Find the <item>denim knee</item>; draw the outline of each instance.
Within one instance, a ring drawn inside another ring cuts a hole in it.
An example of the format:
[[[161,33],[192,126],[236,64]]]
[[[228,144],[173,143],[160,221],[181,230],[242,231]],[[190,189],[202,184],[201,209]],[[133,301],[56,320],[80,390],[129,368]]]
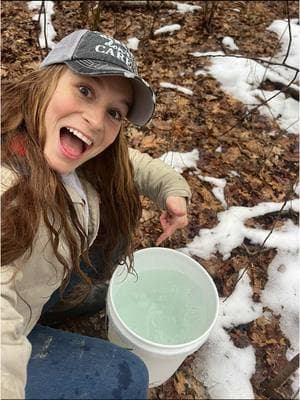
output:
[[[125,350],[124,359],[119,353],[118,371],[116,376],[117,380],[117,384],[112,391],[112,399],[147,399],[148,397],[149,375],[147,367],[141,359],[130,351]]]

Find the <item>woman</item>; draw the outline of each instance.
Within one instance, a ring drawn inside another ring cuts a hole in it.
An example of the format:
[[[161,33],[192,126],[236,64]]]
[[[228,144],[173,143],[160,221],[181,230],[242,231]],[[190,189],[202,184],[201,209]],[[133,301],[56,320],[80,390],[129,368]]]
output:
[[[112,349],[119,354],[111,366],[115,381],[110,382],[107,375],[87,379],[84,396],[81,389],[62,386],[52,380],[45,382],[41,371],[59,371],[58,375],[65,374],[83,382],[82,364],[77,358],[72,370],[66,371],[61,348],[55,346],[59,342],[54,331],[36,326],[45,305],[53,300],[54,292],[59,289],[61,294],[76,275],[90,288],[92,277],[98,282],[109,279],[115,265],[122,262],[132,271],[133,238],[141,213],[139,193],[146,195],[164,209],[161,216],[163,232],[157,241],[158,245],[176,230],[187,225],[186,201],[191,197],[189,187],[183,178],[162,162],[128,148],[122,126],[124,118],[137,125],[145,125],[151,118],[155,105],[155,98],[151,88],[138,74],[134,58],[125,45],[98,32],[79,30],[65,37],[46,57],[39,70],[33,72],[16,83],[4,83],[2,91],[2,247],[2,394],[4,398],[24,398],[26,391],[26,398],[145,398],[147,390],[147,372],[143,363],[132,354],[109,343],[89,338],[89,346],[94,346],[104,354],[111,354]],[[101,252],[101,268],[90,263],[89,250],[92,244]],[[62,333],[66,336],[63,349],[67,355],[72,353],[70,333]],[[78,304],[88,298],[89,293],[80,295],[76,291]],[[41,349],[51,342],[51,347],[44,357]],[[87,365],[94,362],[87,358]]]

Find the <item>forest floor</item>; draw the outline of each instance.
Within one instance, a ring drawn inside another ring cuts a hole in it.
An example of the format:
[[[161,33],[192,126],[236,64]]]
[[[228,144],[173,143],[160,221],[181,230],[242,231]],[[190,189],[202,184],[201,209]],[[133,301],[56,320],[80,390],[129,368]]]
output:
[[[210,76],[195,76],[195,70],[209,64],[208,58],[195,58],[189,54],[194,51],[222,51],[221,40],[224,36],[231,36],[238,42],[241,55],[257,57],[269,57],[275,52],[278,40],[276,34],[265,29],[275,20],[286,18],[286,1],[218,1],[218,8],[208,22],[203,9],[193,13],[172,13],[163,5],[152,9],[145,6],[133,7],[117,6],[112,2],[102,2],[99,19],[95,22],[93,6],[100,2],[86,1],[56,1],[52,21],[57,34],[56,41],[77,28],[94,28],[124,41],[129,37],[136,37],[140,39],[139,49],[135,52],[141,75],[151,83],[157,95],[157,108],[152,122],[143,128],[128,126],[128,140],[130,145],[157,158],[169,150],[182,152],[199,149],[200,157],[197,167],[203,175],[226,179],[225,196],[228,206],[254,206],[262,202],[283,202],[296,196],[292,189],[298,178],[298,135],[285,134],[275,122],[264,117],[257,111],[245,116],[245,105],[223,92],[218,82]],[[287,366],[286,353],[288,342],[280,330],[279,317],[274,316],[270,321],[260,319],[234,329],[229,333],[236,346],[243,347],[252,344],[256,352],[256,371],[251,380],[256,399],[291,398],[291,388],[289,379],[279,387],[270,387],[275,379]],[[2,30],[2,78],[13,78],[35,68],[46,53],[37,46],[37,35],[38,27],[25,1],[1,1]],[[228,296],[234,289],[240,269],[247,268],[253,288],[254,300],[258,300],[267,279],[267,268],[276,253],[276,249],[262,249],[246,241],[243,246],[236,248],[225,262],[220,254],[211,260],[197,259],[208,271],[216,283],[220,296]],[[186,170],[183,174],[191,187],[193,195],[189,210],[189,225],[165,242],[163,246],[175,249],[185,247],[201,229],[214,227],[217,222],[217,214],[223,210],[223,206],[212,194],[210,183],[201,181]],[[209,398],[204,387],[192,374],[190,364],[194,356],[190,356],[165,384],[150,390],[150,399],[194,399]],[[159,216],[160,212],[152,202],[143,198],[143,216],[135,247],[140,248],[153,246],[160,233]],[[106,339],[105,312],[91,316],[69,319],[60,324],[59,328]],[[287,214],[274,213],[247,221],[249,226],[258,226],[270,230],[281,225],[287,217],[298,223],[298,216],[291,211]],[[165,89],[160,86],[161,80],[188,87],[193,90],[193,96]],[[172,34],[153,36],[153,30],[161,26],[175,23],[181,24],[182,29]],[[298,1],[289,1],[290,17],[298,18]],[[231,170],[238,170],[240,176],[230,175]],[[203,6],[205,2],[188,2]],[[223,152],[215,152],[222,145]]]

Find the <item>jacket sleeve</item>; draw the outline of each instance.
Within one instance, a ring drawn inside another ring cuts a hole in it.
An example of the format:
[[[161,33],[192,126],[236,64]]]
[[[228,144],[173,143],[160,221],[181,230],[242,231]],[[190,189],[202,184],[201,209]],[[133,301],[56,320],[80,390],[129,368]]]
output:
[[[23,333],[23,317],[16,311],[17,297],[17,291],[15,287],[16,280],[21,273],[19,272],[15,275],[14,267],[10,266],[1,267],[1,399],[25,399],[25,390],[27,365],[31,354],[31,345],[26,337]]]
[[[134,149],[129,149],[129,156],[134,168],[134,178],[140,193],[148,197],[152,200],[157,203],[160,208],[164,209],[167,197],[174,196],[185,197],[189,201],[191,197],[191,191],[185,179],[171,167],[161,160],[152,158],[151,156]]]
[[[26,374],[28,361],[31,353],[31,345],[24,334],[23,316],[17,312],[17,308],[18,292],[16,286],[16,282],[23,276],[21,271],[17,272],[15,266],[9,265],[0,267],[1,311],[1,399],[25,399],[25,394]],[[1,195],[11,186],[16,176],[8,169],[2,166],[1,171]]]

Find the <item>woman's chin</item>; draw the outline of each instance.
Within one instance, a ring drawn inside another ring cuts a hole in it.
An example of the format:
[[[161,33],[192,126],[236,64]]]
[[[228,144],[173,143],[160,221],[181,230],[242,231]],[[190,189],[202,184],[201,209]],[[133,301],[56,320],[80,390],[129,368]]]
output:
[[[49,167],[56,172],[62,175],[65,175],[70,173],[74,171],[76,167],[76,166],[73,165],[73,166],[68,163],[63,162],[59,160],[56,160],[50,159],[46,157]]]

